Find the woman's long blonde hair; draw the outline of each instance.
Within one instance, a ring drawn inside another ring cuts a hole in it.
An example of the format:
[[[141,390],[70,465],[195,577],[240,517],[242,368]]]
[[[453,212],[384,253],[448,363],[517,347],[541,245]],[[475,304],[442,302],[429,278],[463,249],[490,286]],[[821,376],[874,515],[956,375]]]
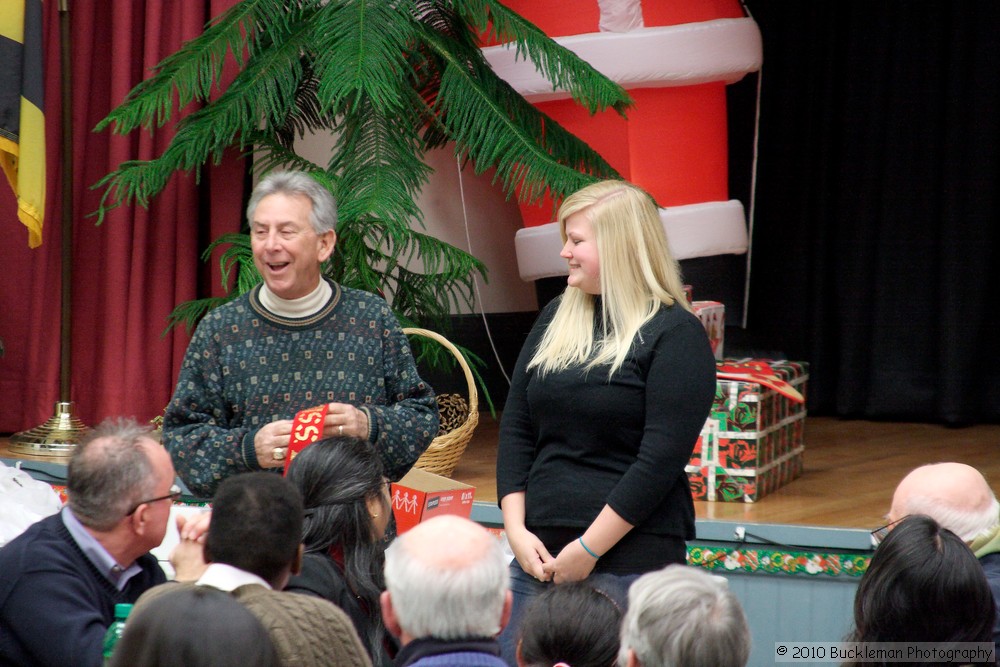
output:
[[[582,365],[588,369],[607,365],[611,375],[621,367],[641,327],[664,305],[680,304],[684,309],[691,310],[684,293],[678,264],[671,254],[656,204],[650,195],[635,185],[622,181],[601,181],[585,187],[566,198],[559,209],[558,218],[564,243],[566,239],[566,220],[574,214],[583,213],[592,224],[598,252],[601,299],[601,330],[595,333],[594,320],[596,297],[575,287],[568,287],[527,368],[538,367],[541,373],[563,370],[571,366]]]

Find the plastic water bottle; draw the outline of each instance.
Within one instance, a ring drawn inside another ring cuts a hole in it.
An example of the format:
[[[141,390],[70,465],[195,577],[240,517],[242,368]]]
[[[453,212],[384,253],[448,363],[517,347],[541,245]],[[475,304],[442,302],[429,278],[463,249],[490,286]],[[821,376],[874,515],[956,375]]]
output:
[[[132,604],[123,603],[115,604],[114,620],[106,632],[103,643],[103,650],[104,664],[109,665],[114,648],[124,632],[127,617],[133,608]]]

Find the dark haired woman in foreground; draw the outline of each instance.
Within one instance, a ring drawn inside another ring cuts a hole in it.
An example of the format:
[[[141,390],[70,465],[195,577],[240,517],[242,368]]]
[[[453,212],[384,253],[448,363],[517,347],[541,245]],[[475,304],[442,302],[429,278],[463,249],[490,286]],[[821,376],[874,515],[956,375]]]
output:
[[[905,642],[910,643],[981,642],[992,644],[992,629],[995,612],[993,597],[981,566],[968,546],[952,532],[941,528],[932,518],[916,515],[905,518],[892,529],[878,547],[859,585],[854,604],[854,630],[847,640],[851,642]],[[880,667],[888,662],[875,660],[843,663],[852,667]],[[922,665],[938,663],[913,662]],[[892,665],[905,664],[893,661]]]
[[[379,597],[383,589],[384,537],[391,513],[389,490],[378,455],[368,442],[354,437],[332,437],[311,444],[295,457],[288,470],[288,477],[302,494],[305,508],[303,539],[305,550],[301,574],[292,577],[285,590],[315,595],[329,600],[345,611],[352,620],[376,667],[390,664],[399,644],[385,628],[381,616]]]
[[[534,599],[523,620],[521,637],[517,649],[518,667],[550,667],[557,664],[564,664],[573,667],[614,667],[620,647],[619,632],[623,613],[614,601],[585,582],[574,582],[550,588]]]

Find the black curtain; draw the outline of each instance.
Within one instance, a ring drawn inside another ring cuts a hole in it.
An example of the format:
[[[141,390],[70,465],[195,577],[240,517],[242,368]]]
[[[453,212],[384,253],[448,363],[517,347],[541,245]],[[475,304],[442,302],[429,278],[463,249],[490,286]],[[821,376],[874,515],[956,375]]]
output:
[[[1000,211],[998,204],[1000,132],[1000,1],[795,2],[749,0],[746,6],[761,28],[764,49],[755,222],[747,328],[734,332],[734,344],[810,362],[809,409],[812,414],[964,424],[1000,421],[1000,309],[995,303],[999,287]],[[747,164],[750,137],[734,136],[734,164]]]

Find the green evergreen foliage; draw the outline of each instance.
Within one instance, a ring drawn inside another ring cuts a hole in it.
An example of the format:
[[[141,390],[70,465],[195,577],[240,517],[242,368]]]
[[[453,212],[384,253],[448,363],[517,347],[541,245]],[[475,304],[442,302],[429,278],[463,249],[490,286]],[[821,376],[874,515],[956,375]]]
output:
[[[228,147],[254,154],[256,171],[289,168],[306,170],[326,184],[337,198],[339,215],[337,249],[324,271],[340,283],[385,295],[403,324],[442,330],[455,305],[472,303],[474,276],[486,277],[485,265],[469,254],[422,232],[423,221],[415,200],[433,170],[424,162],[425,152],[453,140],[457,156],[479,174],[491,168],[507,196],[535,203],[548,192],[556,200],[596,179],[618,175],[594,150],[531,105],[493,72],[479,49],[483,34],[514,43],[518,52],[592,113],[611,108],[622,114],[631,102],[626,92],[530,23],[495,0],[244,0],[209,23],[202,34],[165,59],[95,128],[123,134],[173,125],[177,132],[163,153],[149,161],[126,161],[93,186],[103,191],[97,215],[99,225],[108,210],[120,205],[148,205],[176,171],[195,174],[210,160],[217,164]],[[224,280],[234,271],[237,277],[230,299],[258,282],[246,237],[226,235],[212,244],[230,246],[222,258]],[[326,164],[315,164],[294,153],[293,141],[308,133],[332,133],[336,142]],[[170,322],[191,325],[226,298],[183,303],[172,315]],[[223,89],[222,67],[228,57],[235,61],[239,74]],[[417,257],[423,266],[418,272],[410,268]]]

